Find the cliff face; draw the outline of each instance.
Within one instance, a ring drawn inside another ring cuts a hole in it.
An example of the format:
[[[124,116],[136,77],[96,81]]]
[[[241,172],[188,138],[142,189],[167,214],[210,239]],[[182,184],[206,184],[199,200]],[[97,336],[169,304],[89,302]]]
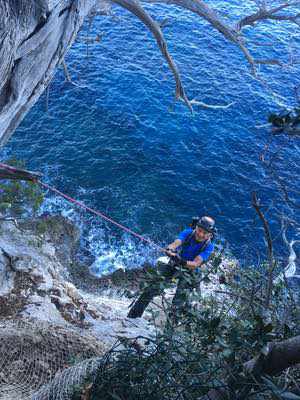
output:
[[[117,299],[96,295],[78,290],[70,281],[70,269],[73,265],[73,256],[79,240],[79,231],[69,220],[58,217],[46,217],[23,222],[18,227],[12,222],[2,222],[0,226],[0,320],[33,319],[63,326],[77,328],[81,331],[88,332],[110,346],[118,335],[135,335],[144,331],[147,326],[146,320],[141,320],[137,325],[124,320],[127,313],[130,300],[125,298]]]
[[[152,317],[149,313],[145,312],[145,317],[134,321],[125,319],[132,299],[117,294],[118,290],[137,289],[144,273],[143,269],[125,272],[117,271],[109,277],[95,279],[89,274],[87,265],[80,267],[75,257],[79,242],[79,230],[67,219],[61,216],[46,216],[34,219],[24,220],[17,225],[12,221],[0,221],[0,320],[32,320],[59,325],[68,328],[75,328],[90,334],[99,339],[109,347],[117,336],[134,337],[140,334],[145,335],[152,333],[147,321]],[[216,275],[210,274],[210,284],[203,282],[200,289],[203,295],[211,293],[218,285],[218,279]],[[234,262],[224,259],[218,269],[227,273],[234,267]],[[167,296],[172,296],[174,289],[167,292]],[[207,263],[207,269],[212,267]]]
[[[50,216],[21,222],[17,225],[12,221],[0,221],[0,399],[24,400],[58,398],[68,398],[75,385],[83,382],[89,371],[97,365],[100,356],[112,347],[118,338],[129,338],[141,335],[146,336],[152,335],[154,330],[145,319],[131,321],[126,319],[130,299],[96,295],[79,290],[70,281],[70,271],[74,264],[74,256],[79,240],[79,230],[68,220],[59,216]],[[63,371],[70,375],[66,385]]]

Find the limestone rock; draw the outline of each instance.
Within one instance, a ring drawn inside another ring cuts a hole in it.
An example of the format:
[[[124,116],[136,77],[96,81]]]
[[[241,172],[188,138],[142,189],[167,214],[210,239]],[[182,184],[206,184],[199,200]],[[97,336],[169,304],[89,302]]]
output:
[[[69,279],[69,272],[70,266],[74,261],[74,257],[79,241],[79,230],[67,219],[60,216],[47,216],[23,221],[17,226],[11,221],[0,222],[0,320],[20,318],[52,323],[87,331],[105,343],[109,348],[118,336],[123,335],[128,336],[136,334],[147,335],[151,333],[145,319],[138,322],[128,322],[128,326],[123,326],[122,322],[126,316],[131,300],[124,298],[119,299],[113,294],[94,295],[78,289]],[[118,281],[120,285],[123,278],[119,277]],[[129,334],[130,326],[135,328]]]

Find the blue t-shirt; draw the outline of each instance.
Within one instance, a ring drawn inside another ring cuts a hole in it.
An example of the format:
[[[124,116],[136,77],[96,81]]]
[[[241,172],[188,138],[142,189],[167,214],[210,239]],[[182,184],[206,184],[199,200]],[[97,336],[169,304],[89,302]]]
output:
[[[189,239],[188,244],[186,244],[181,248],[181,252],[180,254],[183,259],[187,261],[193,261],[197,256],[201,256],[204,262],[208,259],[214,249],[214,245],[210,242],[206,247],[205,245],[205,241],[199,242],[195,240],[194,235],[193,237]],[[180,239],[183,243],[185,240],[193,232],[192,228],[187,228],[179,234],[178,239]]]

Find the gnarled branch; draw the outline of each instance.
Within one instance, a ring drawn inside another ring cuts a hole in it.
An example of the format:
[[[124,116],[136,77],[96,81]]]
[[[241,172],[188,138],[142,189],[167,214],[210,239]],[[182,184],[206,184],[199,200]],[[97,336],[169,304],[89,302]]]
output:
[[[265,307],[268,309],[269,307],[271,296],[273,284],[273,274],[275,266],[273,250],[273,244],[270,230],[268,222],[265,217],[263,213],[255,192],[253,192],[252,195],[252,206],[253,206],[261,221],[263,225],[265,236],[267,242],[268,256],[269,263],[268,276],[268,283],[267,290]]]
[[[245,17],[239,21],[236,28],[239,32],[243,27],[247,26],[252,26],[256,23],[267,20],[288,21],[295,23],[300,27],[300,13],[293,15],[281,15],[283,14],[278,15],[277,13],[290,7],[295,6],[300,6],[299,0],[294,2],[287,2],[277,7],[267,9],[266,4],[260,5],[259,10],[255,13]]]
[[[261,354],[245,363],[244,365],[244,369],[249,375],[249,383],[247,386],[246,390],[250,391],[252,377],[258,378],[264,375],[275,375],[283,371],[300,363],[300,336],[297,336],[290,339],[276,343],[270,343],[267,347],[265,355]],[[230,382],[235,379],[230,377],[227,384],[219,389],[213,389],[209,391],[207,395],[201,397],[199,400],[224,400],[232,397],[231,384]]]
[[[228,40],[232,42],[238,46],[243,53],[250,65],[253,73],[255,76],[256,72],[255,62],[249,51],[244,44],[242,38],[237,30],[229,24],[225,22],[217,12],[207,5],[204,1],[200,0],[143,0],[143,2],[156,3],[160,3],[173,4],[197,14],[211,24],[213,28],[217,30]]]
[[[162,32],[160,25],[154,21],[150,15],[146,12],[138,1],[139,0],[111,0],[115,3],[121,6],[131,12],[135,15],[147,26],[154,36],[156,40],[161,52],[168,63],[170,68],[173,73],[176,83],[176,98],[181,99],[185,102],[192,112],[192,106],[185,93],[177,67],[168,51],[167,45]]]

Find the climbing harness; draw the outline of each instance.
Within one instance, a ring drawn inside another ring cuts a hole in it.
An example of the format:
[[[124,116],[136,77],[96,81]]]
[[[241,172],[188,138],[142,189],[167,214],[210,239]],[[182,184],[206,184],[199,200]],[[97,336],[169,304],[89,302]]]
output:
[[[22,179],[29,180],[34,182],[38,184],[42,187],[46,189],[51,191],[61,197],[87,211],[111,223],[126,232],[134,236],[140,240],[147,243],[162,252],[166,252],[166,250],[151,240],[146,238],[114,220],[101,212],[91,208],[87,206],[83,203],[73,198],[53,187],[41,181],[40,178],[41,175],[36,173],[18,168],[13,167],[2,163],[0,163],[0,167],[12,173],[16,173],[20,175]]]

